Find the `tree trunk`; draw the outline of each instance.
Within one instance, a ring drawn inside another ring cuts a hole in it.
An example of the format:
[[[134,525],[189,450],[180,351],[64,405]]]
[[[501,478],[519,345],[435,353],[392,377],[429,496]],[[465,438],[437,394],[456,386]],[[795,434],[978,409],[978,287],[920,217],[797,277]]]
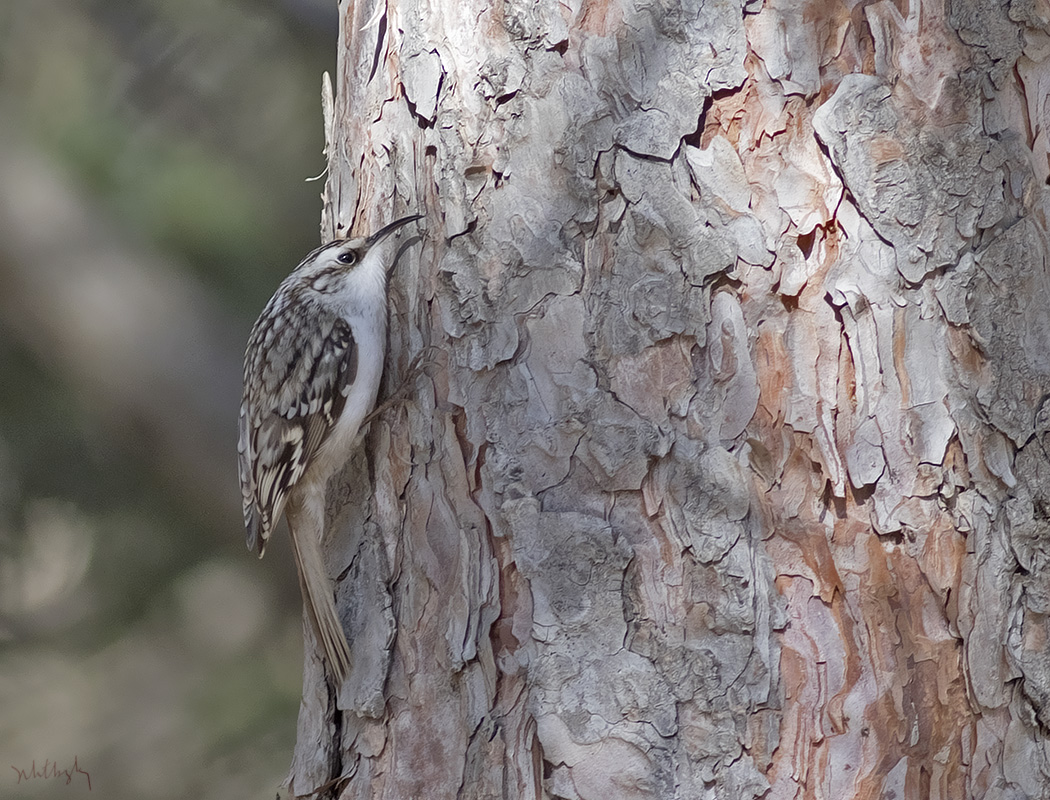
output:
[[[1049,282],[1047,272],[1049,34],[1046,2],[820,3],[793,0],[593,3],[394,1],[341,5],[340,64],[330,130],[325,235],[373,229],[403,213],[426,209],[427,232],[400,262],[393,283],[387,392],[399,383],[411,358],[432,345],[437,357],[406,403],[383,414],[332,496],[328,555],[354,654],[351,692],[331,697],[309,655],[292,789],[349,798],[1050,798],[1050,580],[1042,572],[1050,551]]]

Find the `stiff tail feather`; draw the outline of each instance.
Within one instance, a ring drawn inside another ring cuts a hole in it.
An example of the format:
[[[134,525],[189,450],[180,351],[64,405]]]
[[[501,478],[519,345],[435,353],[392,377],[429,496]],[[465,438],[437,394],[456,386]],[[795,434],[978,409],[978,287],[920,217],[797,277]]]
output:
[[[313,625],[315,633],[323,648],[326,660],[337,686],[342,684],[349,674],[351,659],[349,645],[336,612],[332,588],[325,569],[320,544],[321,527],[304,523],[317,520],[318,514],[310,515],[310,509],[304,508],[293,510],[289,507],[288,520],[302,595],[307,613]],[[323,509],[319,517],[323,521]]]

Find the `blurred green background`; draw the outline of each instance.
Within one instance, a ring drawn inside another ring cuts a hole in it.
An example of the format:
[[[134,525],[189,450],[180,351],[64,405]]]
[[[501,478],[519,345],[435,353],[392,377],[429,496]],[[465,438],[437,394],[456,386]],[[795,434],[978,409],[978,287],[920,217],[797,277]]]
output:
[[[318,242],[321,182],[304,181],[324,170],[320,82],[335,63],[336,5],[328,0],[6,0],[0,9],[0,797],[213,798],[273,797],[290,764],[301,685],[301,605],[283,530],[261,564],[244,548],[235,463],[241,356],[251,323],[284,275]],[[90,793],[83,777],[21,780],[15,768],[72,767],[73,760],[92,777]]]

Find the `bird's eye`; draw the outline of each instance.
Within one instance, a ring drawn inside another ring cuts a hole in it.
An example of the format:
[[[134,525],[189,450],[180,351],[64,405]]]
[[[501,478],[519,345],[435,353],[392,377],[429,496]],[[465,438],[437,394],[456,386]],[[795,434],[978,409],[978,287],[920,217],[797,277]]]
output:
[[[352,265],[356,263],[357,259],[357,253],[352,250],[348,250],[341,253],[337,256],[337,260],[344,265]]]

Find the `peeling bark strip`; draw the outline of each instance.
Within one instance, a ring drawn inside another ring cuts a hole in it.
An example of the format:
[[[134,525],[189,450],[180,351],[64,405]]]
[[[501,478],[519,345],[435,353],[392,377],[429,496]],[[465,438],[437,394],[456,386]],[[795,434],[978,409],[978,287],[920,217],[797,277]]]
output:
[[[349,798],[1050,798],[1050,409],[1050,278],[1047,273],[1050,10],[1032,0],[845,4],[794,0],[582,3],[392,1],[344,4],[330,140],[325,231],[373,228],[398,214],[426,208],[428,233],[395,274],[389,385],[425,345],[442,353],[408,404],[385,414],[331,496],[336,534],[326,546],[354,656],[352,696],[330,697],[318,665],[308,662],[292,788]]]

